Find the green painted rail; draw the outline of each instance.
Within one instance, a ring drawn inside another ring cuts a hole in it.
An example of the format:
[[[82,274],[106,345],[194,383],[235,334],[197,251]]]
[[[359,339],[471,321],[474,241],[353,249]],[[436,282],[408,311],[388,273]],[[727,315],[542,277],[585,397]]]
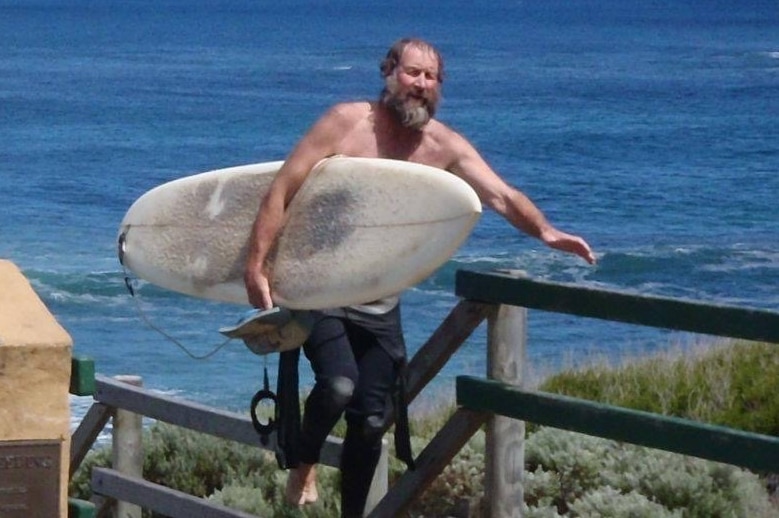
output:
[[[584,433],[590,435],[659,449],[739,466],[759,471],[776,471],[779,467],[779,438],[746,432],[683,419],[627,409],[554,394],[524,391],[514,386],[494,381],[464,376],[456,378],[457,404],[474,411],[485,411],[546,426]]]
[[[68,518],[94,518],[96,515],[96,509],[94,504],[90,502],[73,498],[68,498]]]
[[[485,273],[461,270],[456,273],[456,294],[469,300],[498,304],[504,304],[613,321],[712,335],[779,343],[779,313],[767,310],[711,304],[695,301],[597,289],[570,284],[546,282],[499,273]]]
[[[462,376],[457,378],[457,400],[460,405],[473,411],[485,411],[534,423],[731,464],[760,471],[779,471],[779,438],[683,419],[644,412],[553,394],[525,391],[518,387],[496,381]],[[484,303],[510,305],[627,323],[742,339],[779,343],[779,313],[767,310],[710,304],[694,301],[596,289],[567,284],[539,281],[506,273],[482,273],[470,271],[457,271],[456,293],[469,300]]]
[[[74,395],[81,396],[90,396],[94,394],[95,390],[95,368],[94,359],[87,357],[73,357],[71,360],[71,372],[69,392]]]

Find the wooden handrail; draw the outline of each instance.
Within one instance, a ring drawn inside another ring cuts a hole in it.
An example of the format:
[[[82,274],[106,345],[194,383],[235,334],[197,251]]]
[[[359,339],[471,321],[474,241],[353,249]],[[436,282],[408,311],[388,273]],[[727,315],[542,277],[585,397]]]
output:
[[[504,383],[460,375],[456,380],[457,403],[474,411],[485,411],[534,423],[619,441],[730,464],[759,471],[774,471],[779,465],[779,438],[673,417],[618,407],[566,396],[547,393],[525,391]]]
[[[503,273],[489,273],[459,270],[456,275],[456,294],[470,300],[495,304],[504,304],[619,322],[741,339],[779,343],[779,312],[754,308],[731,306],[674,298],[653,296],[536,280]]]

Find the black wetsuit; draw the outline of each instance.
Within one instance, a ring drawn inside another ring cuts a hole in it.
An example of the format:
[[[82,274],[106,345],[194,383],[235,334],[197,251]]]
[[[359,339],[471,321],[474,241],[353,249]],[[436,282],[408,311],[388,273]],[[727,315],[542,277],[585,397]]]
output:
[[[318,462],[321,449],[330,431],[344,411],[347,425],[341,460],[342,486],[342,517],[362,516],[373,475],[381,453],[381,441],[386,424],[393,412],[393,396],[397,396],[399,375],[405,363],[406,353],[401,326],[400,307],[397,298],[383,300],[371,305],[318,312],[315,325],[303,348],[315,374],[315,385],[306,401],[300,441],[300,461],[311,465]]]

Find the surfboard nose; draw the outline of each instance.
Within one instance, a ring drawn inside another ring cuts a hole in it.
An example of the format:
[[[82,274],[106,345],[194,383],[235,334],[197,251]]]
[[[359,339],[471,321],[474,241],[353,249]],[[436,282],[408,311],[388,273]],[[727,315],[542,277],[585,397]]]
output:
[[[126,248],[126,236],[130,226],[123,226],[120,231],[117,237],[116,249],[118,259],[121,265],[124,265],[124,261]]]

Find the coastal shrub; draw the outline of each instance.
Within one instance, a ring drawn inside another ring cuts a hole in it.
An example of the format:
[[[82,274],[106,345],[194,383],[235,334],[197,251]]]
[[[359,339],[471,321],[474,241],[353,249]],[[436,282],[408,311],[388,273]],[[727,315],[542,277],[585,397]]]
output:
[[[144,437],[145,460],[144,465],[144,477],[148,480],[174,488],[192,495],[203,497],[211,495],[215,490],[222,487],[229,478],[254,473],[263,478],[272,477],[277,469],[275,458],[269,453],[261,449],[162,423],[158,423],[150,428]]]
[[[682,518],[686,515],[680,510],[670,510],[635,491],[623,493],[609,486],[604,487],[585,493],[582,497],[570,505],[571,515],[583,518],[600,518],[604,517],[617,518]]]
[[[299,509],[288,506],[284,500],[284,490],[288,473],[276,467],[271,477],[255,473],[229,477],[224,487],[214,492],[209,498],[215,502],[228,507],[261,516],[284,518],[288,517],[327,518],[340,515],[340,502],[338,473],[336,469],[320,466],[317,471],[318,477],[319,500],[315,503]]]
[[[733,467],[544,427],[528,436],[526,444],[525,517],[590,516],[660,516],[708,517],[765,517],[778,515],[757,476]],[[285,517],[290,516],[319,517],[338,516],[339,478],[336,468],[319,467],[319,502],[302,510],[293,509],[282,503],[286,472],[278,469],[274,457],[267,452],[163,424],[156,424],[146,433],[146,479],[189,493],[207,497],[221,504],[261,516]],[[484,433],[478,432],[409,511],[411,516],[478,516],[483,497]],[[105,448],[90,454],[71,485],[71,495],[89,498],[85,472],[95,465],[108,465],[111,449]],[[390,464],[395,478],[403,472],[403,465],[393,458]],[[412,446],[418,453],[429,439],[414,437]],[[207,488],[209,484],[216,486],[211,492]],[[72,493],[77,486],[81,494]]]
[[[478,509],[484,496],[483,482],[484,462],[484,447],[485,435],[483,431],[478,431],[457,454],[425,491],[422,497],[410,506],[411,516],[469,516],[468,509]],[[417,455],[427,443],[435,432],[431,430],[431,436],[427,438],[412,438],[412,448]],[[391,481],[395,479],[405,471],[405,466],[395,459],[391,464]]]
[[[69,483],[68,492],[69,496],[84,500],[88,500],[91,496],[91,485],[90,487],[91,472],[93,467],[107,467],[111,465],[111,447],[101,447],[92,450],[88,453],[77,470],[72,477]]]
[[[704,349],[695,347],[690,353],[641,359],[616,367],[604,363],[579,370],[562,372],[552,376],[540,385],[539,390],[572,396],[639,410],[691,419],[769,435],[779,435],[779,365],[779,351],[776,344],[735,341],[718,344]]]
[[[279,471],[276,461],[272,454],[260,449],[163,423],[156,423],[143,432],[144,462],[143,472],[146,480],[196,496],[207,497],[233,480],[250,475],[259,480],[272,480]],[[70,496],[88,500],[91,495],[89,481],[92,467],[106,467],[111,465],[111,447],[104,447],[90,451],[69,485]]]
[[[777,515],[777,509],[773,507],[766,489],[758,476],[737,467],[565,431],[542,427],[527,438],[526,447],[525,501],[529,508],[554,509],[562,516],[683,516],[687,518],[747,517],[766,518]]]

